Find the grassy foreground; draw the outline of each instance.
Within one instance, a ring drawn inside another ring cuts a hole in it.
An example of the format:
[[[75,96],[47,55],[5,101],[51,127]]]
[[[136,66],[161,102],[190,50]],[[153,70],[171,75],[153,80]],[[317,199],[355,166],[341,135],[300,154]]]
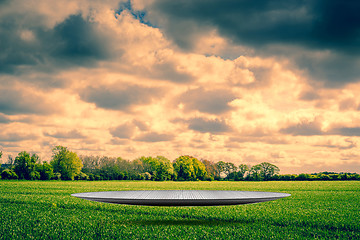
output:
[[[360,239],[360,182],[356,181],[336,182],[171,182],[125,181],[70,182],[58,181],[0,181],[0,239],[135,239],[312,239],[316,238],[325,239]],[[93,202],[71,197],[70,193],[96,191],[137,190],[154,190],[157,189],[193,189],[216,190],[270,191],[291,193],[291,197],[269,202],[249,205],[206,207],[156,207],[117,205]]]

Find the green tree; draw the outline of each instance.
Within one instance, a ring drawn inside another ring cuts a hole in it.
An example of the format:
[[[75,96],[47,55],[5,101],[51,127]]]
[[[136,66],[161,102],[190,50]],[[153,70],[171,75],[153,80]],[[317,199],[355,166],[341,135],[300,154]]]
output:
[[[30,158],[30,154],[25,151],[21,151],[15,159],[14,164],[14,170],[17,175],[19,179],[23,179],[32,180],[39,179],[40,177],[39,173],[36,170],[36,164],[39,160],[39,156],[35,154],[33,154]]]
[[[40,175],[40,179],[43,180],[49,180],[53,178],[54,177],[53,168],[50,164],[44,161],[43,164],[37,164],[36,168]]]
[[[310,174],[301,173],[301,175],[300,173],[297,177],[296,175],[296,180],[304,181],[305,180],[310,180],[311,176]]]
[[[216,174],[218,179],[221,179],[225,174],[226,176],[225,169],[226,163],[222,161],[218,161],[220,162],[217,162],[215,166],[216,166],[216,173],[218,174]]]
[[[101,161],[101,160],[100,156],[85,156],[81,155],[80,158],[83,164],[82,171],[87,174],[91,173],[94,174],[98,174],[100,169]]]
[[[249,170],[249,166],[245,164],[240,164],[238,168],[238,174],[239,178],[244,179]]]
[[[247,178],[247,179],[252,180],[258,181],[262,180],[261,175],[261,169],[260,164],[259,164],[252,166],[249,172],[250,172]]]
[[[280,169],[276,166],[272,164],[267,162],[264,162],[259,164],[260,168],[261,176],[263,180],[267,180],[271,179],[274,175],[279,173],[280,171]]]
[[[8,155],[8,159],[7,163],[11,168],[14,164],[14,157],[13,159],[12,155]]]
[[[195,173],[195,179],[198,180],[205,180],[205,178],[207,174],[207,172],[204,164],[196,158],[193,157],[192,159]]]
[[[101,160],[100,175],[101,175],[103,179],[112,180],[122,179],[122,176],[120,179],[119,177],[121,174],[121,170],[119,161],[121,160],[113,157],[102,157]]]
[[[0,161],[0,171],[1,173],[4,169],[3,167],[2,169],[2,165],[1,167],[2,163],[1,165],[2,161]],[[0,152],[0,160],[2,158],[2,154],[3,154],[1,150]],[[1,180],[1,176],[0,174],[0,178]]]
[[[210,180],[214,180],[215,177],[217,173],[216,172],[216,166],[214,162],[204,159],[200,161],[204,164],[207,174],[205,177],[205,179]]]
[[[175,170],[177,174],[177,180],[183,181],[190,180],[194,180],[195,175],[194,166],[193,166],[191,157],[187,156],[179,156],[175,161],[173,165]]]
[[[137,160],[141,161],[143,163],[142,168],[143,171],[151,174],[153,180],[157,180],[161,181],[166,180],[170,180],[173,178],[174,174],[174,168],[170,160],[162,156],[158,156],[155,158],[148,156],[150,157],[141,157]]]
[[[170,180],[173,178],[174,172],[174,168],[172,164],[169,159],[168,159],[163,156],[157,156],[155,159],[159,162],[158,167],[156,171],[157,173],[157,179],[155,180],[162,180],[160,181],[166,180]]]
[[[83,165],[80,159],[75,152],[72,152],[67,149],[67,147],[59,146],[57,146],[52,149],[53,154],[52,158],[51,163],[55,172],[59,172],[61,175],[61,179],[66,180],[74,180],[75,175],[79,174]]]
[[[287,174],[283,175],[280,175],[280,180],[287,181],[291,181],[296,179],[297,175],[293,174]],[[315,179],[314,177],[313,179]]]
[[[226,178],[228,178],[231,173],[236,171],[237,169],[237,167],[235,166],[236,165],[230,162],[226,162],[224,165],[224,171],[226,175]]]
[[[146,172],[150,174],[151,175],[150,179],[154,180],[157,179],[157,170],[159,167],[159,161],[156,159],[150,156],[148,157],[143,156],[137,159],[135,159],[140,161],[144,164],[142,165],[143,169],[143,172]]]
[[[174,169],[177,175],[177,179],[180,180],[203,180],[205,177],[207,173],[204,164],[197,159],[193,157],[189,156],[179,156],[175,161],[173,165],[174,165]]]
[[[138,158],[139,159],[135,159],[132,161],[131,162],[132,167],[131,167],[133,172],[135,173],[133,174],[139,174],[144,173],[144,163]]]

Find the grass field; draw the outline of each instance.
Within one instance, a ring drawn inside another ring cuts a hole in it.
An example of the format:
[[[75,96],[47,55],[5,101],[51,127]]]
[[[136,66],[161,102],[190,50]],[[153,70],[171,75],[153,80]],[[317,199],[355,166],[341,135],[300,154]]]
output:
[[[360,239],[360,182],[349,181],[335,182],[161,182],[139,181],[103,181],[91,182],[77,181],[73,182],[57,181],[0,181],[0,239],[159,239],[340,239]],[[87,201],[70,196],[71,193],[94,191],[139,190],[151,190],[171,189],[241,190],[248,191],[270,191],[291,193],[291,197],[269,202],[247,205],[207,207],[156,207],[117,205]]]

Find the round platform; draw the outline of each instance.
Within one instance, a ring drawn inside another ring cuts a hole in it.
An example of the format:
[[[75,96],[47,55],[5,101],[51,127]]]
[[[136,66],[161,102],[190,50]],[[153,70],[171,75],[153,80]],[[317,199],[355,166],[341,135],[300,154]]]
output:
[[[290,196],[291,195],[286,193],[266,192],[240,191],[229,191],[207,190],[142,190],[140,191],[119,191],[97,192],[76,193],[70,195],[83,199],[101,202],[119,204],[136,205],[159,206],[207,206],[230,205],[249,204],[270,201]]]

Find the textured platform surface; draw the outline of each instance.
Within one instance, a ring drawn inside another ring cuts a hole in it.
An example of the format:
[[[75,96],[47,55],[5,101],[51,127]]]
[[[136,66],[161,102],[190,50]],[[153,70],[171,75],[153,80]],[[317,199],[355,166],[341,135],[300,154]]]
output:
[[[160,206],[206,206],[229,205],[249,204],[274,200],[290,196],[291,195],[286,193],[264,192],[242,191],[229,191],[207,190],[142,190],[140,191],[119,191],[97,192],[76,193],[71,196],[89,200],[108,203],[120,204],[137,205]]]

